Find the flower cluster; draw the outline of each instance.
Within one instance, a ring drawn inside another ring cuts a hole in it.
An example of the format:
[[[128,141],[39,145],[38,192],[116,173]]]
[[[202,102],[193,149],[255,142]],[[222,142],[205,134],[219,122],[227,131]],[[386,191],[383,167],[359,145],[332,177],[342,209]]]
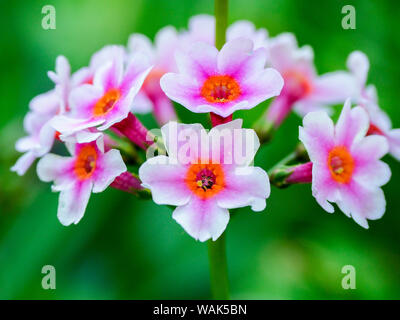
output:
[[[169,25],[157,33],[154,43],[142,34],[131,34],[127,46],[108,45],[92,56],[89,65],[72,73],[67,59],[60,55],[56,60],[55,72],[47,73],[55,88],[32,99],[23,125],[28,135],[17,141],[16,149],[24,153],[11,169],[22,176],[38,157],[37,174],[42,181],[53,182],[52,190],[59,192],[58,218],[64,226],[79,222],[83,216],[91,193],[103,192],[108,186],[141,196],[150,194],[156,204],[175,206],[172,216],[190,236],[201,241],[215,240],[225,231],[230,216],[229,209],[248,206],[254,211],[264,211],[270,192],[270,183],[278,187],[298,183],[312,183],[312,194],[325,211],[334,212],[333,204],[363,227],[368,228],[367,219],[379,219],[385,211],[385,199],[381,187],[390,180],[390,168],[380,159],[388,152],[400,160],[400,129],[393,129],[389,118],[378,106],[375,87],[365,85],[369,66],[368,58],[361,52],[352,52],[347,61],[348,70],[330,72],[319,76],[314,66],[312,49],[308,46],[299,47],[293,34],[284,33],[270,38],[266,29],[257,29],[250,21],[238,21],[229,26],[226,33],[226,43],[220,48],[215,47],[215,18],[207,15],[191,17],[187,30],[177,30]],[[252,164],[260,143],[259,137],[277,130],[292,109],[304,118],[299,134],[301,145],[287,163],[281,163],[268,172]],[[267,111],[255,124],[255,129],[242,128],[242,119],[231,120],[235,111],[251,109],[274,97]],[[209,113],[213,127],[209,131],[199,124],[179,124],[174,102],[194,113]],[[147,129],[136,115],[152,112],[161,129],[161,136]],[[50,153],[55,143],[64,143],[71,156],[66,157]],[[336,126],[330,118],[333,105],[345,103]],[[138,172],[128,172],[127,165],[140,164]],[[351,100],[359,105],[352,109]],[[144,152],[148,158],[143,163]]]

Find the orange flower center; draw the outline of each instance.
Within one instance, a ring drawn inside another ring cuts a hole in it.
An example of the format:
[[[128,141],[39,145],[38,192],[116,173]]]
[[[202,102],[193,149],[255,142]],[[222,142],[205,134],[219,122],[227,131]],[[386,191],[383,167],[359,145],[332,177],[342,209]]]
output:
[[[111,89],[102,96],[97,102],[94,107],[93,112],[94,116],[97,117],[102,116],[106,114],[111,111],[115,104],[118,100],[120,97],[120,91],[117,89]]]
[[[208,78],[204,83],[201,89],[201,94],[208,102],[215,103],[224,103],[232,101],[238,98],[241,92],[240,87],[236,80],[230,76],[224,75],[216,75]]]
[[[83,180],[87,179],[92,176],[93,172],[94,172],[96,167],[97,153],[95,148],[91,145],[87,145],[82,148],[79,153],[75,162],[75,166],[74,171],[79,180]]]
[[[297,100],[306,96],[311,93],[313,89],[309,79],[302,73],[294,70],[290,70],[282,74],[285,81],[284,88],[286,92],[290,93],[293,99]]]
[[[336,181],[340,183],[348,183],[351,179],[353,173],[354,167],[354,162],[353,158],[345,146],[336,146],[329,152],[328,161],[328,165],[332,178]]]
[[[215,195],[223,189],[225,185],[224,179],[224,175],[223,170],[220,164],[192,164],[188,169],[185,181],[187,185],[191,191],[202,199],[206,199],[211,197]]]

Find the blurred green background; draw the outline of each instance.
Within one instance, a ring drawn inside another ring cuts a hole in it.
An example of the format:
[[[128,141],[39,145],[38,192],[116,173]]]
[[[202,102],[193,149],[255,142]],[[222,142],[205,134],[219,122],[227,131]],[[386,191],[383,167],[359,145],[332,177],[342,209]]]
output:
[[[112,189],[91,197],[85,216],[78,225],[63,227],[56,218],[58,194],[50,192],[50,185],[39,182],[33,166],[23,178],[8,170],[18,157],[13,144],[23,133],[22,120],[32,97],[52,87],[45,71],[53,70],[56,56],[62,54],[69,58],[74,70],[87,64],[92,53],[107,44],[126,44],[130,32],[140,32],[152,37],[161,27],[170,24],[178,28],[185,28],[190,16],[201,13],[213,14],[213,1],[171,0],[138,0],[4,1],[0,2],[0,66],[0,299],[195,299],[210,298],[209,277],[206,244],[193,241],[171,217],[171,210]],[[392,179],[384,188],[387,200],[387,211],[381,220],[371,221],[369,230],[363,229],[339,211],[331,216],[318,206],[311,194],[309,185],[294,186],[284,190],[273,188],[265,212],[255,213],[248,208],[242,209],[230,221],[227,231],[227,247],[232,299],[400,299],[400,199],[399,195],[400,163],[385,157],[392,169]],[[400,126],[399,92],[400,82],[400,39],[399,35],[400,5],[394,1],[346,1],[246,0],[230,0],[229,23],[239,19],[249,19],[259,27],[267,28],[272,36],[285,31],[295,32],[300,44],[309,44],[315,49],[315,62],[320,73],[345,68],[345,61],[351,50],[360,49],[369,56],[371,63],[369,82],[377,85],[381,107],[391,115],[395,128]],[[297,128],[301,120],[292,114],[270,145],[262,147],[256,158],[256,165],[268,168],[292,150],[297,140]],[[356,7],[357,30],[343,30],[341,26],[341,7],[350,3]],[[41,286],[41,269],[46,264],[54,265],[57,273],[57,290],[43,290]],[[48,3],[56,7],[57,30],[43,30],[41,26],[41,8]],[[353,265],[357,271],[356,290],[342,290],[343,265]],[[250,111],[235,115],[244,117],[247,127],[268,107],[264,104]],[[186,112],[179,106],[178,111],[185,122],[204,121],[204,117]],[[149,127],[155,124],[150,115],[142,118]]]

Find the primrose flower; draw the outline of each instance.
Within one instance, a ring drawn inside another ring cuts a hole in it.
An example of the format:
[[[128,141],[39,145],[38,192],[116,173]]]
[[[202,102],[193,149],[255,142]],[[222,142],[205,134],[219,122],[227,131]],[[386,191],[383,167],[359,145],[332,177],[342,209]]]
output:
[[[137,53],[131,61],[124,72],[124,63],[119,59],[114,59],[109,61],[97,70],[94,76],[93,84],[84,84],[72,90],[69,97],[70,110],[68,114],[55,117],[52,121],[52,126],[66,137],[76,134],[76,142],[81,143],[93,141],[98,138],[100,133],[126,118],[130,112],[133,100],[140,89],[144,80],[151,69],[148,59],[142,53]]]
[[[143,113],[153,111],[156,119],[160,124],[164,124],[171,120],[176,120],[176,114],[172,103],[160,88],[160,80],[161,76],[168,72],[176,71],[174,60],[174,53],[179,44],[178,34],[174,27],[169,26],[162,29],[156,34],[154,47],[148,38],[141,34],[134,34],[130,36],[128,43],[129,56],[134,56],[136,52],[144,52],[154,66],[146,78],[141,89],[133,101],[133,112],[138,112]]]
[[[190,18],[189,23],[188,30],[180,35],[184,47],[196,42],[205,42],[213,46],[215,42],[215,16],[204,14],[199,14]],[[227,28],[226,37],[228,42],[235,39],[242,38],[246,38],[252,40],[254,45],[254,50],[262,47],[267,48],[268,46],[268,33],[266,29],[256,29],[252,22],[245,20],[240,20],[235,22]]]
[[[198,113],[211,112],[223,117],[228,117],[235,111],[241,109],[250,109],[263,101],[279,94],[283,86],[283,80],[279,72],[271,68],[265,69],[266,55],[266,50],[262,48],[253,51],[253,44],[251,40],[242,38],[233,40],[225,44],[220,51],[206,43],[198,42],[192,45],[188,50],[176,53],[176,62],[180,73],[168,73],[161,78],[161,87],[169,98],[181,104],[191,111]]]
[[[83,144],[67,144],[68,149],[73,157],[64,157],[53,154],[49,154],[45,156],[38,162],[37,171],[39,178],[43,181],[48,182],[53,181],[52,191],[60,191],[58,210],[58,219],[63,225],[67,226],[73,223],[77,224],[83,216],[90,196],[91,192],[98,193],[104,191],[114,180],[117,177],[127,170],[119,151],[114,149],[104,153],[104,147],[102,137],[95,141]]]
[[[184,229],[192,237],[201,241],[205,241],[211,238],[215,240],[223,233],[229,220],[229,209],[246,206],[250,206],[254,212],[264,210],[270,191],[269,179],[265,171],[260,168],[249,166],[259,146],[259,141],[253,129],[241,129],[242,120],[238,119],[231,122],[217,126],[211,129],[208,134],[200,124],[179,124],[171,122],[163,126],[161,130],[164,142],[169,156],[160,155],[149,159],[139,168],[139,175],[144,187],[151,189],[154,203],[177,206],[172,216]]]
[[[398,160],[400,160],[400,129],[392,129],[392,124],[390,119],[386,113],[379,107],[375,85],[370,85],[366,86],[366,84],[369,68],[369,61],[367,56],[363,53],[359,51],[354,51],[349,56],[347,63],[348,68],[353,74],[357,80],[359,92],[357,98],[357,103],[365,109],[369,115],[370,123],[368,134],[376,134],[384,136],[387,138],[389,145],[389,152]]]
[[[71,88],[75,84],[74,79],[70,75],[70,66],[68,61],[63,55],[56,58],[56,72],[49,71],[48,76],[55,84],[55,88],[37,96],[31,100],[29,105],[30,110],[24,119],[24,129],[29,135],[18,140],[16,144],[16,150],[25,153],[17,161],[15,165],[10,169],[20,175],[25,174],[36,158],[41,157],[50,151],[53,145],[54,141],[60,135],[51,127],[50,122],[55,115],[64,113],[68,107],[67,102],[67,97]]]
[[[300,129],[299,137],[307,150],[313,164],[312,169],[312,192],[318,203],[329,213],[333,213],[335,208],[328,202],[335,202],[346,215],[353,218],[361,227],[368,228],[367,219],[375,220],[381,218],[385,211],[386,203],[383,192],[380,187],[390,181],[391,171],[387,164],[379,160],[388,152],[388,144],[385,138],[377,135],[365,136],[368,130],[369,122],[367,113],[360,107],[351,108],[350,100],[346,100],[336,127],[325,112],[321,111],[308,113],[303,120],[303,125]]]
[[[301,117],[309,112],[323,109],[330,105],[344,102],[346,98],[354,96],[356,89],[356,85],[353,76],[347,72],[343,71],[337,71],[318,76],[315,69],[313,59],[313,49],[309,46],[304,46],[298,49],[296,38],[291,33],[284,33],[270,40],[269,51],[269,61],[270,66],[277,69],[283,76],[285,83],[284,87],[279,97],[273,101],[267,111],[267,121],[277,128],[293,108]]]

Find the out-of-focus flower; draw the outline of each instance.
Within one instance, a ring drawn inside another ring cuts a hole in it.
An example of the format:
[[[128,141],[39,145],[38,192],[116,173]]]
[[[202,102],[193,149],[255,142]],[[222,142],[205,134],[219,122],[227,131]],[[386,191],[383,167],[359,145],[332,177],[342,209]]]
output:
[[[72,156],[73,157],[63,157],[52,154],[48,154],[39,161],[37,167],[37,171],[39,178],[43,181],[48,182],[53,181],[52,191],[60,192],[58,210],[58,218],[63,225],[69,225],[73,223],[78,223],[84,214],[91,192],[98,193],[104,191],[114,180],[117,177],[127,170],[119,151],[114,149],[104,153],[104,147],[102,138],[97,139],[99,140],[90,143],[80,144],[66,144]]]
[[[350,100],[346,100],[336,127],[325,111],[312,112],[306,115],[303,120],[303,125],[300,129],[299,138],[303,142],[313,164],[312,169],[312,192],[318,203],[328,212],[333,213],[335,208],[328,202],[335,202],[346,215],[353,218],[361,227],[368,228],[367,219],[375,220],[381,218],[385,211],[386,203],[383,192],[380,187],[390,181],[391,171],[387,164],[379,160],[388,152],[388,144],[385,138],[377,135],[365,136],[368,130],[369,124],[368,116],[364,109],[360,107],[351,108]]]
[[[50,126],[50,120],[58,114],[64,113],[68,109],[67,99],[70,89],[74,84],[70,76],[70,66],[68,61],[63,55],[56,58],[56,72],[48,71],[48,75],[55,84],[55,88],[37,96],[31,100],[29,105],[30,109],[24,120],[24,128],[28,135],[18,140],[16,144],[16,150],[25,153],[17,161],[15,165],[10,169],[20,175],[24,175],[36,158],[41,157],[50,151],[53,145],[55,138],[58,138],[58,133]]]
[[[76,142],[83,143],[93,141],[98,138],[102,131],[107,129],[126,118],[130,112],[133,100],[140,89],[144,80],[150,71],[151,67],[147,57],[141,53],[137,53],[131,60],[124,72],[124,62],[119,59],[114,59],[107,62],[97,70],[94,76],[93,84],[84,84],[72,90],[69,96],[69,101],[70,111],[65,115],[56,116],[51,122],[53,127],[57,130],[62,133],[63,137],[67,137],[71,135],[76,135]]]
[[[229,209],[240,207],[249,206],[255,211],[264,210],[270,191],[269,179],[265,171],[260,168],[249,166],[259,146],[259,140],[253,130],[241,128],[242,120],[238,119],[231,122],[212,128],[208,134],[200,124],[185,125],[171,122],[162,127],[162,136],[169,156],[158,156],[149,159],[139,168],[139,175],[144,187],[151,189],[154,203],[177,206],[173,213],[173,217],[186,231],[191,236],[201,241],[205,241],[211,238],[215,240],[223,233],[229,220]],[[238,158],[239,153],[242,157]]]
[[[181,104],[191,111],[198,113],[211,112],[223,117],[228,117],[235,111],[241,109],[250,109],[257,105],[261,102],[279,94],[283,85],[283,80],[279,72],[271,68],[265,69],[266,51],[262,48],[253,51],[253,44],[251,40],[242,38],[233,40],[225,44],[219,52],[215,47],[205,43],[197,42],[184,52],[176,52],[176,62],[180,73],[168,73],[161,78],[161,87],[169,98]]]
[[[344,102],[346,98],[354,96],[356,92],[356,84],[354,78],[350,73],[343,71],[337,71],[318,76],[315,69],[313,59],[313,49],[309,46],[298,47],[296,39],[293,34],[285,33],[269,40],[269,58],[268,62],[270,66],[278,70],[283,76],[285,83],[282,91],[279,97],[274,100],[267,111],[267,121],[277,128],[293,108],[298,113],[303,116],[309,112],[323,109],[330,105]]]
[[[153,45],[147,37],[141,34],[134,34],[130,36],[128,43],[128,57],[133,56],[138,52],[142,52],[148,56],[154,67],[146,78],[142,87],[133,102],[133,107],[132,111],[136,113],[141,113],[153,111],[156,119],[160,124],[164,124],[171,120],[176,120],[176,114],[172,103],[160,88],[160,80],[161,76],[168,72],[176,71],[174,59],[174,54],[179,46],[179,40],[177,32],[173,27],[169,26],[160,30],[155,37],[155,44]]]
[[[376,134],[385,136],[387,138],[389,145],[389,152],[398,160],[400,160],[400,129],[392,129],[392,124],[390,119],[386,113],[379,107],[375,85],[370,85],[366,86],[369,68],[369,61],[367,56],[363,53],[359,51],[354,51],[349,56],[346,64],[357,80],[358,88],[357,103],[367,111],[370,119],[370,125],[368,134]]]
[[[215,45],[215,17],[207,14],[202,14],[191,17],[189,21],[188,30],[183,32],[180,36],[180,38],[183,44],[181,47],[183,49],[193,43],[198,42],[205,42],[211,45]],[[254,45],[254,49],[262,48],[268,48],[268,30],[261,28],[257,30],[252,22],[245,20],[240,20],[235,22],[227,28],[226,37],[227,41],[229,41],[240,38],[246,38],[252,40]]]

